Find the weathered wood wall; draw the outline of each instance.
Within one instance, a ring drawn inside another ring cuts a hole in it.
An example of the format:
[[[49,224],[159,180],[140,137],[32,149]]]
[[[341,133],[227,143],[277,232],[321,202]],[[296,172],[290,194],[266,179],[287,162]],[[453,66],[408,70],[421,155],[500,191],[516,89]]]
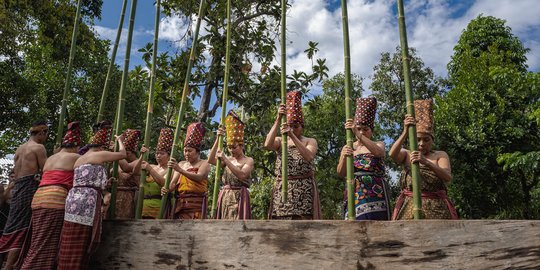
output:
[[[435,269],[540,269],[540,221],[503,221],[483,220],[386,222],[306,221],[198,221],[145,220],[141,221],[104,221],[102,243],[93,258],[91,269],[288,269]]]

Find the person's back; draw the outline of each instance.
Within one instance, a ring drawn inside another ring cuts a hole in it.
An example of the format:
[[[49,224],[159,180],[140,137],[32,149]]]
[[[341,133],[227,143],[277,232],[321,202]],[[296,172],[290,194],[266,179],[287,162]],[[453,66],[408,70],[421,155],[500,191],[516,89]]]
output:
[[[33,175],[39,173],[43,167],[45,161],[42,157],[45,155],[46,159],[46,151],[44,145],[43,145],[32,140],[30,140],[17,148],[15,155],[15,178],[17,179],[21,177],[29,175]]]
[[[49,157],[45,163],[43,168],[43,172],[54,170],[73,171],[74,164],[80,156],[77,152],[70,152],[66,149],[62,149],[61,151]]]

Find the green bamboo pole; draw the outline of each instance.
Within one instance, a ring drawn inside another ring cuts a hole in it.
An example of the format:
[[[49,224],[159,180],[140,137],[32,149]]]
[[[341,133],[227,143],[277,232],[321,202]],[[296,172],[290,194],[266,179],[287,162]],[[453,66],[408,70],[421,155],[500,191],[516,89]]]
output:
[[[156,63],[158,51],[159,21],[160,23],[160,6],[161,0],[157,0],[156,5],[155,25],[154,34],[154,39],[152,56],[151,77],[150,76],[149,95],[146,122],[144,138],[144,144],[148,147],[150,144],[153,117],[154,91],[156,75]],[[136,219],[142,219],[142,212],[144,196],[144,184],[146,180],[147,175],[145,170],[141,170],[141,174],[139,186],[139,191],[137,200],[136,215]],[[148,151],[143,156],[143,160],[148,162]]]
[[[126,50],[124,61],[124,65],[120,89],[119,94],[118,104],[115,122],[115,135],[120,135],[122,131],[123,118],[124,114],[125,100],[125,93],[128,82],[129,69],[130,57],[133,33],[134,23],[136,12],[137,0],[133,0],[131,4],[130,13],[130,18],[129,22],[127,39]],[[113,181],[111,189],[111,197],[109,217],[111,219],[115,219],[116,201],[116,192],[118,183],[117,181]],[[113,178],[118,180],[118,161],[113,162]],[[116,145],[115,150],[116,152],[118,149],[118,145]]]
[[[224,83],[222,97],[222,101],[221,108],[222,106],[220,121],[220,126],[225,126],[226,108],[228,97],[229,72],[230,68],[230,55],[231,33],[231,0],[227,0],[227,16],[226,39],[226,53],[225,60]],[[216,208],[221,177],[222,175],[222,164],[221,159],[217,159],[216,164],[216,170],[212,200],[211,213],[211,218],[216,218]],[[219,135],[218,138],[218,151],[223,151],[223,136]]]
[[[341,0],[344,44],[345,79],[345,116],[346,120],[352,118],[352,109],[351,105],[352,101],[350,96],[351,82],[350,57],[350,48],[348,23],[347,2],[346,0]],[[355,220],[354,195],[353,159],[351,156],[347,156],[346,161],[347,174],[346,177],[347,199],[348,220]],[[354,140],[352,130],[348,129],[346,131],[346,141],[348,146],[352,149]]]
[[[102,92],[102,96],[101,100],[97,119],[97,123],[101,122],[104,117],[105,105],[105,101],[108,94],[110,83],[112,79],[112,73],[115,63],[116,55],[119,42],[121,35],[125,14],[127,4],[127,0],[123,0],[121,11],[120,20],[118,26],[117,33],[113,47],[113,48],[106,78],[104,87]]]
[[[286,105],[286,91],[287,93],[286,84],[286,20],[287,0],[281,0],[281,31],[280,36],[281,58],[281,105]],[[287,134],[282,134],[282,138],[281,153],[282,156],[281,161],[281,165],[282,195],[282,201],[283,203],[287,202],[288,198],[288,149],[287,145],[288,141],[288,137]],[[281,116],[281,124],[283,125],[287,123],[286,115]]]
[[[186,103],[186,99],[189,91],[189,82],[190,82],[193,63],[195,62],[196,57],[196,53],[198,41],[199,31],[202,19],[205,15],[206,7],[206,0],[201,0],[200,3],[199,12],[197,20],[194,38],[192,42],[192,45],[189,62],[188,63],[184,85],[182,93],[180,108],[178,114],[176,123],[176,127],[174,137],[173,144],[170,157],[172,159],[175,155],[177,150],[178,140],[179,135],[185,112]],[[159,218],[162,219],[164,215],[165,208],[167,200],[167,196],[163,196],[161,200]],[[171,179],[173,173],[172,168],[169,168],[166,176],[165,187],[169,187]]]
[[[78,29],[80,21],[81,6],[82,0],[78,0],[75,19],[74,24],[72,35],[71,43],[70,52],[68,63],[68,68],[67,70],[65,87],[63,92],[63,96],[61,104],[61,110],[59,118],[58,127],[56,137],[56,147],[60,147],[62,139],[65,118],[67,105],[68,94],[71,87],[73,58],[74,60],[76,49],[76,45]]]
[[[410,67],[406,29],[405,18],[404,13],[403,0],[398,0],[398,21],[400,37],[400,42],[402,54],[403,69],[404,75],[405,87],[406,105],[407,113],[413,117],[415,117],[413,92],[411,84],[410,71]],[[412,184],[413,192],[413,213],[414,219],[422,219],[422,205],[420,188],[421,184],[421,179],[419,170],[419,166],[416,162],[411,165]],[[416,127],[412,124],[408,129],[409,141],[409,147],[410,151],[418,151],[416,132]]]

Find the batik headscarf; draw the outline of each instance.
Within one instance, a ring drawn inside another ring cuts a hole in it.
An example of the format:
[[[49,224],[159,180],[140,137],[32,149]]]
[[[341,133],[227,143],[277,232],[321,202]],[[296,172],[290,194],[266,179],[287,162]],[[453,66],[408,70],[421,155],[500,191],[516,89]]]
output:
[[[304,126],[303,114],[302,109],[302,103],[301,101],[302,97],[302,93],[299,91],[292,91],[287,93],[286,101],[287,119],[287,124],[299,124],[303,126]]]
[[[126,151],[136,152],[137,150],[140,137],[141,133],[139,130],[133,129],[128,129],[124,131],[124,137],[125,135],[124,143]]]
[[[373,131],[374,127],[374,123],[376,112],[377,104],[377,100],[373,97],[366,98],[357,98],[355,117],[354,121],[355,125],[364,125],[369,126]]]
[[[414,103],[415,112],[416,126],[416,130],[417,132],[429,134],[433,136],[433,123],[434,125],[433,116],[433,102],[431,98],[427,100],[415,100]]]
[[[89,144],[93,145],[106,146],[108,147],[110,145],[110,141],[112,130],[112,124],[111,122],[106,120],[96,124],[93,126],[94,134],[92,138],[91,139]]]
[[[65,148],[68,148],[81,146],[80,124],[78,121],[77,121],[68,124],[66,133],[62,141],[61,146]]]
[[[240,119],[236,113],[232,110],[230,110],[225,120],[226,127],[226,131],[227,145],[232,145],[236,144],[239,145],[243,145],[244,143],[244,129],[245,125]]]
[[[204,137],[205,133],[205,129],[202,123],[200,122],[195,122],[197,123],[192,123],[188,126],[184,143],[184,147],[189,147],[194,148],[200,151]]]
[[[158,139],[158,143],[156,149],[156,151],[162,151],[166,152],[170,154],[172,149],[174,137],[174,131],[170,128],[162,128]]]

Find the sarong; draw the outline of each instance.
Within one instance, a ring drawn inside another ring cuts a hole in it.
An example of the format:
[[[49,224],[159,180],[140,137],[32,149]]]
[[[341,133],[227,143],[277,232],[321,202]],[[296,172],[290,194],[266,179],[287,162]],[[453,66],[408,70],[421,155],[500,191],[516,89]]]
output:
[[[58,270],[63,270],[86,269],[88,268],[90,257],[89,247],[91,246],[93,227],[75,223],[64,221],[62,230],[61,243],[61,247],[59,253]]]
[[[0,239],[0,254],[12,250],[21,249],[31,220],[31,205],[32,199],[39,185],[39,174],[35,175],[29,175],[15,180],[13,191],[13,195],[10,206],[10,210],[6,224],[1,238]]]
[[[238,219],[242,220],[251,219],[251,215],[250,202],[249,192],[247,188],[243,186],[235,186],[225,185],[220,191],[218,196],[217,207],[217,219]]]
[[[206,219],[207,211],[207,193],[184,193],[182,194],[176,194],[175,199],[176,199],[173,208],[172,219]]]

